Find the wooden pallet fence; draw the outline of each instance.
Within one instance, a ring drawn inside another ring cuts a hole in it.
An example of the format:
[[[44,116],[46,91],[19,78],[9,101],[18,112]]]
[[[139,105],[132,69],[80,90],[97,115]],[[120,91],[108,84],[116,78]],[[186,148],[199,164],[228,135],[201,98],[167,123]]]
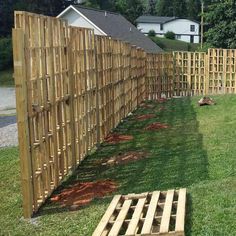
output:
[[[19,135],[24,216],[29,217],[34,213],[59,185],[63,178],[80,163],[95,146],[103,141],[110,131],[145,99],[154,100],[162,97],[203,95],[214,94],[235,93],[236,79],[236,50],[216,49],[209,49],[208,53],[198,52],[176,52],[170,53],[148,54],[141,49],[124,42],[103,36],[95,36],[93,30],[68,26],[67,22],[56,18],[19,11],[15,13],[15,27],[13,31],[14,73],[16,88],[17,107]]]
[[[185,211],[186,201],[186,189],[181,189],[177,190],[169,190],[165,192],[156,191],[149,193],[122,195],[115,195],[108,208],[94,232],[93,236],[118,236],[125,235],[123,236],[146,235],[165,235],[184,236]]]
[[[218,94],[235,93],[235,85],[236,79],[235,75],[236,61],[235,63],[236,57],[236,50],[234,49],[209,49],[208,52],[208,72],[209,94]]]
[[[145,52],[141,49],[124,42],[101,36],[95,36],[93,30],[73,27],[68,26],[67,22],[56,18],[19,11],[15,13],[15,29],[13,29],[14,63],[16,87],[19,135],[24,216],[29,217],[36,212],[68,173],[75,168],[96,145],[103,141],[107,134],[126,116],[135,109],[145,96],[145,77],[146,73]]]
[[[180,52],[174,52],[172,53],[148,54],[146,60],[146,97],[149,99],[156,99],[162,96],[168,97],[177,96],[185,96],[202,95],[208,93],[206,88],[207,84],[207,58],[206,53]]]

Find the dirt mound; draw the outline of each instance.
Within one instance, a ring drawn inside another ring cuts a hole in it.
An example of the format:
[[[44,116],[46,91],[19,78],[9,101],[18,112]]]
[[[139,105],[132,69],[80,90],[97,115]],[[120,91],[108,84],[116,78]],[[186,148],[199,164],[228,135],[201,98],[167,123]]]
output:
[[[105,138],[105,142],[112,144],[115,144],[120,142],[125,141],[133,140],[133,136],[129,135],[112,134],[111,134],[110,134]]]
[[[144,129],[147,130],[155,130],[166,129],[170,127],[168,125],[157,122],[156,122],[154,123],[153,123],[149,125]]]
[[[147,153],[143,152],[138,152],[132,151],[134,152],[128,152],[124,154],[120,154],[112,157],[106,160],[101,164],[104,165],[109,165],[124,164],[133,161],[141,160],[142,159],[147,158]]]
[[[212,98],[208,97],[205,97],[201,98],[198,102],[199,106],[211,105],[215,105],[216,103]]]
[[[142,121],[153,118],[157,115],[154,114],[149,114],[145,115],[141,115],[136,117],[137,120]]]
[[[102,181],[90,182],[85,182],[81,183],[79,182],[65,189],[60,193],[52,196],[50,201],[59,203],[64,207],[70,207],[71,210],[76,210],[81,206],[83,206],[89,204],[93,199],[97,198],[101,198],[113,192],[117,189],[118,185],[114,182],[110,180],[106,180]]]

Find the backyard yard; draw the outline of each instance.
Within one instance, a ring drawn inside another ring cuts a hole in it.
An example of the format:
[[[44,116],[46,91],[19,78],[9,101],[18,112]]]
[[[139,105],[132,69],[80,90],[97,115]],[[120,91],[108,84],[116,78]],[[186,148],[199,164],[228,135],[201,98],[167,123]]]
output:
[[[213,97],[218,105],[200,107],[196,104],[200,97],[189,97],[177,98],[159,102],[150,101],[142,104],[132,115],[128,117],[115,129],[114,133],[134,138],[120,142],[105,142],[95,151],[86,158],[73,175],[69,177],[46,204],[40,210],[37,216],[28,222],[22,218],[22,203],[20,191],[19,160],[17,148],[8,148],[0,149],[0,168],[1,188],[0,197],[1,201],[0,208],[0,235],[73,235],[88,236],[92,234],[114,195],[120,193],[124,194],[133,193],[139,193],[157,190],[165,190],[183,187],[187,187],[187,211],[185,229],[186,235],[236,235],[235,217],[236,213],[236,127],[236,95],[219,95]],[[94,187],[84,191],[80,188],[80,199],[74,199],[64,206],[58,200],[62,190],[79,183],[86,187],[92,184],[88,182],[95,182]],[[96,184],[100,184],[104,189],[103,195],[108,192],[104,198],[97,198],[89,202],[86,196],[93,196],[92,190],[102,191],[100,187],[96,189]],[[84,206],[74,209],[72,203],[77,200]],[[131,161],[125,156],[134,156]]]

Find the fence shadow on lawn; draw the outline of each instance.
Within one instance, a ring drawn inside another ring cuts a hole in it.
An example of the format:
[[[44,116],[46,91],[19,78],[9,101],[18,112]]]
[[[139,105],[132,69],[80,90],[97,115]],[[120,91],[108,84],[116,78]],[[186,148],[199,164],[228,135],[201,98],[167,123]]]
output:
[[[188,96],[184,98],[168,100],[165,104],[159,104],[155,102],[147,102],[155,107],[153,108],[140,108],[134,112],[133,116],[128,118],[115,129],[115,132],[134,136],[134,140],[115,145],[103,144],[98,148],[98,150],[86,158],[73,175],[58,188],[57,192],[59,192],[65,187],[77,181],[85,182],[106,179],[110,179],[116,181],[119,185],[118,191],[113,194],[120,193],[124,194],[131,193],[138,193],[157,190],[164,190],[183,187],[188,187],[193,184],[208,179],[208,165],[207,154],[203,147],[203,138],[201,133],[199,133],[199,122],[197,119],[196,109],[202,109],[196,106]],[[101,165],[101,160],[118,154],[127,152],[130,151],[143,151],[147,153],[148,158],[128,163],[122,165],[106,166]],[[52,214],[67,210],[57,205],[45,204],[47,205],[40,210],[39,214]],[[159,122],[169,125],[169,129],[164,129],[157,131],[146,131],[144,127],[154,122]],[[155,113],[157,117],[140,122],[134,119],[135,115]],[[191,230],[191,198],[189,195],[187,207],[188,211],[187,223],[189,233]],[[110,197],[100,200],[96,200],[96,205],[101,201],[109,201]],[[164,106],[163,110],[159,109]]]

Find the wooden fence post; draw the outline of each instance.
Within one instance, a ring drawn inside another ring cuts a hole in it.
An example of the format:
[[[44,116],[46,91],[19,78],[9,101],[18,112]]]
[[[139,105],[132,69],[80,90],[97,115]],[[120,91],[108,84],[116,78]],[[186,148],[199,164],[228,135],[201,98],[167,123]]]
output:
[[[98,63],[98,47],[97,49],[98,44],[100,44],[102,43],[101,42],[96,35],[93,36],[94,44],[95,60],[95,64],[96,76],[95,74],[96,80],[96,120],[97,126],[96,124],[97,130],[97,145],[99,146],[101,142],[100,127],[100,106],[99,101],[100,103],[99,94],[100,90],[99,85],[99,80]],[[101,47],[101,44],[100,47],[99,48]]]
[[[23,29],[13,29],[13,44],[14,66],[14,73],[16,93],[17,122],[18,126],[19,148],[20,161],[21,177],[22,188],[23,200],[23,213],[25,218],[31,218],[33,211],[33,195],[32,172],[32,163],[30,150],[29,135],[28,117],[27,100],[27,78],[25,58],[25,38]]]
[[[72,167],[73,171],[76,167],[77,165],[76,151],[75,147],[76,143],[75,132],[75,118],[74,109],[75,105],[74,102],[75,90],[74,65],[75,61],[73,57],[73,45],[75,37],[74,34],[74,30],[71,26],[69,31],[70,35],[70,41],[68,45],[68,50],[69,72],[68,70],[69,78],[68,82],[69,84],[69,94],[70,98],[69,102],[70,108],[70,125],[71,133],[70,131],[71,137],[71,147],[72,163]]]

